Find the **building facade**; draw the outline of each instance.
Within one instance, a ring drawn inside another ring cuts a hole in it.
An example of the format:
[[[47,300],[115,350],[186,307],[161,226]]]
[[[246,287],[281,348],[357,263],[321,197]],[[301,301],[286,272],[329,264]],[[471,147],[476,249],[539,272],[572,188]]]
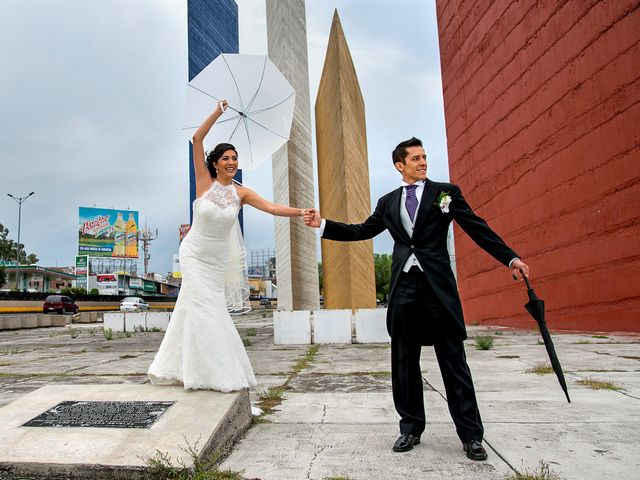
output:
[[[459,184],[471,206],[530,264],[532,285],[546,302],[548,322],[553,329],[640,331],[640,258],[640,76],[640,8],[636,1],[598,2],[554,2],[498,0],[484,3],[436,0],[451,182]],[[459,287],[467,322],[524,327],[534,325],[522,307],[527,299],[524,285],[513,281],[508,271],[476,246],[469,237],[456,228],[455,243]]]

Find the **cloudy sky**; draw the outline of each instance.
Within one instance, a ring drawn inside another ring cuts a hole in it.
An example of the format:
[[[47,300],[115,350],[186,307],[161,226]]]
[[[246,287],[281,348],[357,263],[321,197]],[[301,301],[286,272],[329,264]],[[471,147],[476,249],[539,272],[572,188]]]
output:
[[[37,253],[43,266],[72,265],[77,248],[78,206],[140,210],[140,223],[159,229],[159,238],[152,243],[150,269],[165,275],[178,248],[177,225],[188,222],[188,161],[185,136],[182,132],[187,74],[186,0],[1,0],[0,11],[0,223],[10,228],[10,236],[16,239],[18,207],[6,194],[20,196],[36,192],[23,206],[21,239],[29,253]],[[429,159],[429,177],[435,180],[448,179],[446,144],[435,9],[434,0],[338,0],[306,0],[310,83],[312,113],[321,72],[334,8],[338,10],[359,79],[366,107],[367,133],[372,202],[398,185],[399,177],[390,160],[390,152],[399,141],[415,135],[424,141]],[[239,0],[240,53],[267,54],[265,0]],[[272,248],[273,218],[250,207],[245,208],[246,249]],[[245,172],[244,183],[268,199],[272,197],[271,166],[269,161],[252,172]],[[373,241],[376,253],[390,253],[392,241],[385,233]]]

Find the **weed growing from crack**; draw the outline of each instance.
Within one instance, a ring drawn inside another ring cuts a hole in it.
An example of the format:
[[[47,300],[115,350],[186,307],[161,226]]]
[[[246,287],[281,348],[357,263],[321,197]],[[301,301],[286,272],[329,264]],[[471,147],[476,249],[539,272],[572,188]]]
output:
[[[252,345],[252,343],[249,338],[243,337],[242,340],[244,346],[247,347]]]
[[[266,415],[272,413],[275,407],[281,404],[284,399],[284,393],[288,388],[290,381],[299,373],[310,366],[319,350],[319,345],[312,345],[304,356],[293,366],[292,371],[283,385],[270,388],[259,396],[258,406],[262,411],[261,415],[252,417],[252,424],[265,423],[268,422],[262,418]]]
[[[540,460],[538,467],[532,470],[526,469],[522,472],[518,472],[506,475],[504,480],[562,480],[562,477],[557,473],[551,470],[547,462]]]
[[[527,373],[533,373],[539,375],[541,375],[553,373],[553,369],[551,365],[549,363],[543,362],[539,362],[535,364],[534,363],[533,367],[528,370],[527,369]]]
[[[256,336],[257,334],[257,329],[255,328],[249,328],[246,333],[247,336]]]
[[[146,464],[153,478],[177,480],[243,480],[243,472],[229,470],[219,470],[218,467],[220,456],[219,452],[214,452],[208,455],[200,456],[197,448],[198,440],[193,446],[185,439],[186,447],[180,446],[178,447],[189,456],[193,464],[192,466],[187,466],[183,460],[178,460],[174,463],[169,453],[157,451],[153,457],[140,457]]]
[[[624,391],[624,388],[612,381],[599,380],[594,378],[589,377],[584,379],[579,380],[575,383],[585,386],[594,390],[605,390],[620,391]]]
[[[493,344],[494,340],[492,336],[488,335],[483,335],[475,337],[475,345],[476,349],[481,350],[490,350],[493,346]]]
[[[291,376],[286,383],[288,384],[290,379],[301,371],[309,367],[311,363],[315,358],[316,355],[319,350],[319,345],[312,345],[307,352],[304,357],[297,362],[293,367]]]
[[[112,340],[113,338],[113,330],[110,328],[105,328],[103,332],[104,336],[106,340]]]
[[[284,386],[270,387],[267,391],[263,391],[259,396],[258,406],[262,411],[261,415],[252,417],[254,423],[263,423],[262,418],[268,414],[273,413],[275,407],[281,404],[284,399],[284,392],[288,387]]]

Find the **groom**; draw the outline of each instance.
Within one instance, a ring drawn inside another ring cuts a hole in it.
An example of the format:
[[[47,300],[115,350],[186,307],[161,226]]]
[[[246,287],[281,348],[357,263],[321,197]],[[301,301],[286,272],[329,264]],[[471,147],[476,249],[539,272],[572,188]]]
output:
[[[342,241],[356,241],[369,239],[388,229],[395,242],[393,250],[391,284],[387,317],[387,328],[391,338],[392,391],[395,407],[400,417],[400,435],[392,450],[404,453],[419,444],[425,425],[422,377],[419,361],[422,345],[433,345],[445,387],[448,406],[466,455],[473,460],[486,460],[487,454],[482,444],[483,428],[470,372],[466,359],[463,342],[467,338],[461,304],[447,249],[447,234],[450,223],[454,220],[481,247],[500,262],[512,269],[514,278],[522,278],[523,273],[528,276],[528,267],[467,204],[458,186],[447,183],[437,183],[426,178],[427,163],[425,152],[420,139],[412,138],[400,143],[391,154],[394,166],[402,175],[402,186],[380,198],[373,214],[361,224],[350,225],[323,219],[318,211],[310,210],[305,216],[305,223],[320,230],[323,239]]]

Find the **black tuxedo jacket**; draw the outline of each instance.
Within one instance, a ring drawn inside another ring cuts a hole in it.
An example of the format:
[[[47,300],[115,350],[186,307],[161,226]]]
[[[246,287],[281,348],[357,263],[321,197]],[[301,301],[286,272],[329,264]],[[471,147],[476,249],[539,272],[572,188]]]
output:
[[[402,193],[402,186],[380,198],[374,212],[364,223],[351,225],[327,220],[322,238],[339,241],[356,241],[369,239],[388,229],[394,240],[389,308],[387,314],[387,328],[390,335],[393,331],[393,299],[400,274],[411,253],[415,254],[431,287],[448,312],[453,323],[451,331],[456,332],[462,339],[466,338],[466,332],[461,304],[447,249],[447,237],[449,225],[453,220],[482,248],[504,265],[508,265],[511,260],[517,256],[487,224],[484,220],[475,214],[464,198],[459,187],[455,184],[434,182],[427,179],[414,224],[413,234],[409,235],[403,225],[400,216]],[[435,203],[441,192],[449,193],[451,200],[448,213],[443,213]]]

